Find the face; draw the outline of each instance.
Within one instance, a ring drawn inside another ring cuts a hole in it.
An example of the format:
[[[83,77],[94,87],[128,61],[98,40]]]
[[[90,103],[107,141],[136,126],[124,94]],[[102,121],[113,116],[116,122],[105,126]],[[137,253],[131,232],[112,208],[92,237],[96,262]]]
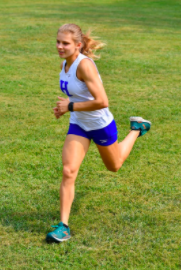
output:
[[[75,43],[75,42],[72,37],[72,34],[68,32],[63,33],[59,32],[57,35],[57,41],[56,45],[60,58],[64,58],[65,59],[70,57],[79,52],[81,45],[81,43]]]

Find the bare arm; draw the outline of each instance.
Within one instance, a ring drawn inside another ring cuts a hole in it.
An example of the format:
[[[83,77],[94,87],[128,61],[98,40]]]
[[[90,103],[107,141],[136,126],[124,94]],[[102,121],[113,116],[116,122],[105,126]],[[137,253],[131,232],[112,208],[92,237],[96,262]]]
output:
[[[108,99],[102,83],[100,79],[96,68],[94,64],[89,59],[85,59],[80,62],[80,63],[77,70],[77,76],[80,80],[85,82],[90,92],[94,98],[94,100],[90,101],[74,103],[74,110],[77,111],[91,111],[100,109],[108,107]]]
[[[92,111],[97,110],[108,107],[108,99],[102,83],[100,79],[96,68],[94,64],[88,59],[83,59],[80,63],[77,70],[77,76],[79,80],[84,81],[93,97],[94,97],[94,100],[83,102],[78,102],[74,103],[74,108],[73,106],[74,111]],[[60,101],[56,102],[58,107],[61,112],[67,112],[68,110],[68,104],[69,102],[63,98],[59,97]]]

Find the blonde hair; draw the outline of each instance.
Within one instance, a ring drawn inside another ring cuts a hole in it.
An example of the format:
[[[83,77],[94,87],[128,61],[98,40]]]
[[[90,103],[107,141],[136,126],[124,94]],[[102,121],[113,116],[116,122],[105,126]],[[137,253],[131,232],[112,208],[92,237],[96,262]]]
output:
[[[82,44],[82,46],[80,50],[81,53],[95,60],[100,58],[100,56],[99,55],[95,55],[95,51],[96,51],[103,48],[105,45],[105,43],[103,43],[100,41],[93,39],[94,38],[90,36],[90,31],[89,31],[85,34],[82,33],[81,29],[78,25],[74,24],[64,24],[58,29],[58,33],[61,32],[67,32],[72,33],[73,37],[73,40],[76,42],[81,42]]]

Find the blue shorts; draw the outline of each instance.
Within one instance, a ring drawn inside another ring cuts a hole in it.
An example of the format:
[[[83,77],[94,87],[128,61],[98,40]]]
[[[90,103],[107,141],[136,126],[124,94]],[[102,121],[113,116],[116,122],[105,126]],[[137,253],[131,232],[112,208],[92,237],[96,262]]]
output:
[[[109,125],[103,128],[95,130],[87,131],[86,131],[79,126],[80,125],[70,123],[69,129],[67,135],[70,134],[72,134],[84,137],[91,140],[92,139],[97,144],[103,146],[107,146],[113,144],[117,139],[117,135],[118,133],[115,121],[113,120]]]

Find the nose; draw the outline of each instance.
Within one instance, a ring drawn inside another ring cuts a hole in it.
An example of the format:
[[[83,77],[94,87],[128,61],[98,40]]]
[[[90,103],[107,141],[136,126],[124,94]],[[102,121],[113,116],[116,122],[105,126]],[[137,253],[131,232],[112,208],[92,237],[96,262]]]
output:
[[[62,43],[57,43],[57,47],[58,49],[62,49]]]

